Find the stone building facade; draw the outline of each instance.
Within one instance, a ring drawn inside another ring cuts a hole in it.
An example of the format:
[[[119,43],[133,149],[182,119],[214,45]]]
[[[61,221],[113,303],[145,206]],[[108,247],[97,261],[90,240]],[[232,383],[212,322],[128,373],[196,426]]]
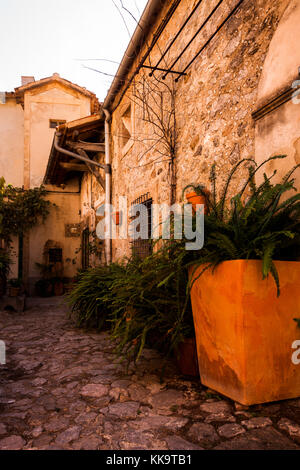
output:
[[[103,105],[111,114],[112,190],[112,204],[118,207],[118,196],[127,196],[129,205],[141,196],[156,203],[182,202],[182,189],[190,183],[209,185],[210,168],[215,162],[218,176],[218,191],[221,191],[225,180],[233,166],[244,158],[253,158],[259,163],[270,156],[283,153],[289,156],[285,160],[270,164],[267,170],[277,167],[279,175],[299,161],[299,130],[300,108],[294,95],[298,88],[300,57],[299,40],[300,0],[228,0],[222,1],[210,0],[203,2],[187,0],[158,2],[150,0],[125,55]],[[130,254],[131,246],[128,240],[113,240],[113,260]],[[244,179],[246,171],[241,169],[232,182],[230,190],[232,194],[238,190]],[[185,75],[173,73],[184,71]],[[300,183],[299,173],[296,181]]]

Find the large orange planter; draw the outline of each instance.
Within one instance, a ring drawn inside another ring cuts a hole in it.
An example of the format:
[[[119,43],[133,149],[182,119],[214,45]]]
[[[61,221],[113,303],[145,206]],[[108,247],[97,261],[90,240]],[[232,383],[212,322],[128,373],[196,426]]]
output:
[[[234,260],[224,262],[218,266],[214,272],[207,270],[194,283],[191,290],[191,296],[197,345],[197,351],[201,383],[245,405],[256,404],[298,397],[300,396],[300,364],[293,364],[292,357],[296,350],[291,347],[295,341],[300,339],[300,330],[293,318],[300,317],[300,262],[275,261],[279,275],[281,290],[281,296],[277,297],[275,284],[272,277],[262,281],[261,260]],[[201,267],[194,273],[194,277],[199,274]]]

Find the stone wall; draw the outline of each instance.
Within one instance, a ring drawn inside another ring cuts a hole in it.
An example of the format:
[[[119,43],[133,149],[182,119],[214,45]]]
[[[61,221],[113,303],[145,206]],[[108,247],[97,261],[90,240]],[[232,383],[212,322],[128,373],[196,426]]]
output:
[[[217,186],[219,192],[232,166],[244,158],[255,157],[255,123],[252,117],[257,105],[257,92],[264,63],[271,40],[285,9],[290,2],[286,0],[244,0],[239,9],[226,23],[187,71],[187,75],[175,83],[174,76],[169,75],[161,85],[164,111],[170,110],[171,94],[166,91],[166,85],[175,90],[175,103],[177,142],[175,159],[176,179],[176,200],[180,203],[182,190],[188,183],[203,183],[209,188],[209,175],[212,164],[215,163],[219,177]],[[115,99],[112,123],[113,187],[113,204],[117,204],[117,196],[127,196],[129,203],[148,191],[154,203],[170,202],[171,167],[169,156],[163,144],[153,137],[155,126],[145,115],[145,110],[136,96],[144,81],[157,84],[162,74],[156,72],[154,77],[149,77],[149,70],[143,68],[118,105],[121,95]],[[237,3],[237,0],[224,2],[175,66],[174,70],[182,70],[196,54],[209,37]],[[197,29],[216,5],[217,1],[207,1],[202,4],[159,66],[168,68],[178,56]],[[156,64],[165,49],[189,14],[196,1],[183,0],[150,55],[146,65]],[[130,253],[129,240],[118,240],[113,243],[113,257],[117,258]],[[232,183],[231,190],[232,194],[241,186],[245,173],[241,170]],[[148,39],[149,43],[161,20],[172,2],[167,2]],[[133,72],[146,49],[146,44],[132,67]],[[157,98],[154,115],[159,108]],[[152,107],[154,97],[149,97]]]

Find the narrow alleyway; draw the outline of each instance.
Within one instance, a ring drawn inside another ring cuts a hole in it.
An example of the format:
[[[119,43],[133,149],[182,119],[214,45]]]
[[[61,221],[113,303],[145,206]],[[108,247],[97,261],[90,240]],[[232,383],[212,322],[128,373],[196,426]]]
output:
[[[163,384],[159,380],[161,358],[155,351],[146,350],[139,366],[126,375],[123,368],[116,362],[112,353],[112,345],[105,333],[99,334],[87,333],[73,327],[59,298],[41,300],[22,315],[14,312],[0,312],[0,339],[5,341],[7,349],[7,364],[0,366],[0,449],[120,449],[124,450],[139,449],[186,450],[199,449],[300,449],[300,399],[246,409],[228,400],[214,395],[199,384],[198,380],[189,380],[179,375],[175,365],[170,363]]]

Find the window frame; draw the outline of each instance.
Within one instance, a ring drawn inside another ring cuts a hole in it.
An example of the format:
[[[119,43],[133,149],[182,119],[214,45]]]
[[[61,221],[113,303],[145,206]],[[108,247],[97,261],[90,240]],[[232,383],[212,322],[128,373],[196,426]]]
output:
[[[49,119],[49,128],[54,129],[60,125],[65,124],[66,122],[66,120],[60,119]]]

